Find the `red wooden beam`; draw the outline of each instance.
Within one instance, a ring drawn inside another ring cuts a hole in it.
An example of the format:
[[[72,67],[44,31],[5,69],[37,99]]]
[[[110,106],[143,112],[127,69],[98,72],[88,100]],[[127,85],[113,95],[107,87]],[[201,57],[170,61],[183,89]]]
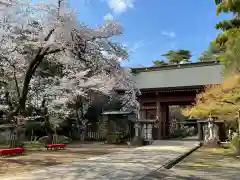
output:
[[[157,98],[155,97],[139,97],[139,101],[144,103],[145,102],[149,102],[147,103],[152,102],[157,102]]]
[[[156,109],[156,106],[143,106],[143,108],[141,109],[148,110],[152,110]]]
[[[197,96],[170,96],[168,97],[159,97],[159,101],[162,102],[168,103],[169,102],[194,102],[196,97]],[[144,103],[149,102],[147,103],[153,102],[157,102],[157,98],[155,97],[140,97],[139,100],[142,103]]]
[[[167,102],[165,103],[170,102],[194,102],[195,100],[195,96],[183,96],[179,97],[161,97],[159,98],[160,102]]]

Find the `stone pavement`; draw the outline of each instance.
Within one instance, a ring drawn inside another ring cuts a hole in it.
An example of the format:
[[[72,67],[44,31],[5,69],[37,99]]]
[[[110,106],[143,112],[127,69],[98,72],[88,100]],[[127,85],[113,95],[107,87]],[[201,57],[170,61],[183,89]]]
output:
[[[150,173],[157,169],[161,168],[169,162],[181,156],[200,144],[196,141],[172,140],[160,140],[156,141],[151,145],[130,149],[125,150],[117,153],[113,153],[87,159],[77,159],[70,164],[64,165],[58,165],[53,167],[37,170],[39,171],[29,172],[16,177],[1,177],[1,180],[61,180],[106,180],[110,179],[121,180],[131,180],[144,179],[145,176]]]

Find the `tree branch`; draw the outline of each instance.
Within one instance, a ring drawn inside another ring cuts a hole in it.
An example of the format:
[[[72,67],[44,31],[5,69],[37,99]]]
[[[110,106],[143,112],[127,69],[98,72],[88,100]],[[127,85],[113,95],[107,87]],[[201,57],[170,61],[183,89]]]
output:
[[[54,54],[62,51],[66,49],[64,48],[57,48],[59,49],[54,49],[46,52],[46,55]]]
[[[52,28],[44,39],[44,41],[48,41],[55,30],[55,28],[53,28],[53,30]]]

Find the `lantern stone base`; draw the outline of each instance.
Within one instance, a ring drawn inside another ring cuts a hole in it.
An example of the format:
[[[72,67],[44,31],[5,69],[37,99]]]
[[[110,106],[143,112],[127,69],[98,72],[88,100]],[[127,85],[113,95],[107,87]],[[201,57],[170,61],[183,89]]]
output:
[[[140,136],[135,136],[132,140],[131,145],[138,146],[142,146],[144,143],[143,137],[142,139]]]
[[[221,146],[220,145],[219,140],[217,138],[213,138],[211,139],[205,140],[204,142],[204,146],[207,147],[211,147],[212,148]]]

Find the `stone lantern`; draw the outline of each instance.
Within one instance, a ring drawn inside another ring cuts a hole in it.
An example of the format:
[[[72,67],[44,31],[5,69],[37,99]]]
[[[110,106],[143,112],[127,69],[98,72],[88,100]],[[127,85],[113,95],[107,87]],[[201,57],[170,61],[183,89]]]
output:
[[[201,121],[202,127],[201,125],[203,135],[204,145],[209,146],[216,146],[218,145],[220,140],[219,138],[220,128],[219,130],[220,126],[219,125],[223,123],[216,121],[215,120],[212,116],[212,114],[210,114],[207,120],[203,121]]]

